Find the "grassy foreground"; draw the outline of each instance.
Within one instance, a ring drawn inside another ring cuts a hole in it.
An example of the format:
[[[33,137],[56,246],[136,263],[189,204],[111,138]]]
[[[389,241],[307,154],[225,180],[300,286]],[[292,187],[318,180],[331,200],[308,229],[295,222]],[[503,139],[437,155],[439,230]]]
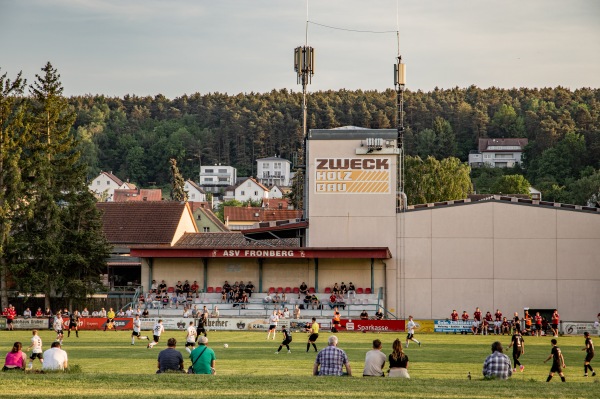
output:
[[[167,330],[158,346],[150,350],[146,349],[146,341],[137,341],[135,346],[131,345],[130,332],[96,332],[82,331],[79,338],[65,338],[63,348],[68,352],[70,365],[78,365],[82,372],[70,374],[39,374],[1,373],[2,387],[0,397],[83,397],[117,397],[140,398],[159,397],[264,398],[290,398],[299,397],[322,398],[342,397],[365,398],[397,397],[458,398],[600,398],[600,376],[583,378],[583,337],[559,337],[559,344],[565,357],[567,384],[562,384],[557,376],[549,383],[544,382],[551,365],[542,363],[550,353],[550,337],[525,337],[525,353],[521,358],[525,371],[516,373],[510,381],[484,381],[481,377],[482,362],[490,351],[490,344],[498,338],[507,348],[510,337],[489,337],[437,334],[417,335],[424,345],[420,348],[412,342],[408,349],[410,380],[362,377],[364,357],[373,339],[380,338],[384,344],[384,353],[389,354],[394,338],[404,339],[405,334],[380,333],[338,333],[341,348],[349,354],[354,378],[335,377],[319,378],[310,376],[316,353],[306,351],[307,334],[295,333],[291,355],[284,348],[279,355],[274,354],[281,340],[281,334],[274,340],[266,340],[266,333],[248,332],[209,332],[209,346],[215,350],[217,358],[217,376],[169,375],[155,375],[158,351],[165,349],[167,337],[176,337],[188,367],[190,362],[183,347],[185,333]],[[2,332],[0,336],[0,354],[3,358],[15,340],[29,347],[31,331]],[[40,332],[46,350],[55,336],[52,332]],[[319,350],[325,345],[329,333],[323,331],[318,342]],[[600,362],[593,361],[592,365],[600,372]],[[36,361],[33,369],[40,369],[40,364]],[[467,380],[468,371],[474,378]]]

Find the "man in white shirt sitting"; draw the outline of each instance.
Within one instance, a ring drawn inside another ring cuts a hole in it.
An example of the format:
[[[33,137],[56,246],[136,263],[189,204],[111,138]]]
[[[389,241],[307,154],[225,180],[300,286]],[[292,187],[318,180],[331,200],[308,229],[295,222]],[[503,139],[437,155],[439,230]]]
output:
[[[52,342],[51,348],[45,351],[43,355],[44,360],[42,370],[59,370],[64,371],[68,366],[68,360],[67,353],[61,349],[61,345],[59,341]]]

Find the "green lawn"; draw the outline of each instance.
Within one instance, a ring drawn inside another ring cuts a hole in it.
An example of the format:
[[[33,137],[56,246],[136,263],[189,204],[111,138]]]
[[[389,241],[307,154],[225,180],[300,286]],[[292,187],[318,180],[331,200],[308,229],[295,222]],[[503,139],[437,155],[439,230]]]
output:
[[[2,383],[1,397],[91,397],[166,398],[195,397],[227,398],[300,397],[320,398],[347,397],[359,398],[404,397],[453,398],[600,398],[600,377],[583,378],[583,337],[559,337],[559,344],[565,357],[567,384],[562,384],[557,376],[548,385],[545,380],[551,365],[542,363],[550,352],[550,338],[525,337],[525,353],[521,358],[526,372],[517,372],[510,381],[484,381],[480,376],[483,361],[490,351],[490,344],[499,337],[466,336],[449,334],[421,334],[416,337],[424,343],[421,349],[413,342],[406,351],[410,359],[409,369],[411,380],[362,377],[363,358],[373,339],[380,338],[384,344],[384,352],[389,354],[394,338],[404,339],[405,334],[380,333],[338,333],[341,348],[348,353],[354,373],[354,378],[319,378],[310,376],[316,353],[306,351],[307,334],[295,333],[291,355],[284,350],[278,355],[274,354],[281,340],[280,334],[275,341],[266,339],[266,333],[248,332],[209,332],[209,345],[215,350],[217,358],[217,376],[156,375],[156,356],[165,347],[167,338],[174,337],[184,343],[184,332],[166,331],[160,344],[150,350],[146,349],[145,341],[138,341],[135,346],[130,346],[130,332],[94,332],[82,331],[79,338],[65,338],[63,347],[69,354],[70,365],[78,365],[82,372],[70,374],[37,374],[1,373]],[[29,347],[30,331],[7,332],[3,330],[0,334],[0,351],[3,357],[17,339]],[[46,350],[55,336],[51,331],[41,331]],[[319,349],[325,345],[329,334],[323,331],[318,342]],[[507,347],[510,338],[504,335],[499,340]],[[190,363],[181,344],[187,368]],[[474,376],[471,381],[466,380],[468,371]],[[600,370],[600,362],[592,362],[596,369]],[[40,368],[39,361],[33,368]],[[227,342],[230,348],[222,347]]]

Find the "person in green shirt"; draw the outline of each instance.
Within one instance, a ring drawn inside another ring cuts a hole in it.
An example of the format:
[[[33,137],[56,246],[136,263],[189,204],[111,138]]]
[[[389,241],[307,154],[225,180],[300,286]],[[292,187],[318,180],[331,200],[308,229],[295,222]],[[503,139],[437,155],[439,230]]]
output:
[[[190,353],[190,359],[192,363],[191,369],[191,373],[196,374],[215,374],[215,362],[216,358],[215,354],[213,350],[207,346],[208,338],[204,336],[199,336],[198,341],[199,345]]]

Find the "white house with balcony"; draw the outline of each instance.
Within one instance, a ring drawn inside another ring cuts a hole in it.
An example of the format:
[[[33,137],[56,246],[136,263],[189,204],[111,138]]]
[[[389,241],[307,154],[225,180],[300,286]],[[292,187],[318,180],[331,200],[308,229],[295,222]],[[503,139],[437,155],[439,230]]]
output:
[[[100,202],[110,202],[114,201],[114,191],[117,189],[136,189],[135,185],[131,183],[123,181],[110,172],[101,171],[99,175],[90,182],[88,186],[89,190],[97,197]]]
[[[201,166],[200,171],[200,187],[207,192],[214,193],[219,193],[229,186],[235,185],[237,181],[237,169],[231,166],[222,165],[218,164],[219,165],[213,165]]]
[[[266,186],[272,186],[274,185],[286,187],[290,185],[291,173],[291,162],[275,155],[274,157],[264,158],[256,160],[257,164],[257,181]]]
[[[479,139],[478,151],[471,151],[468,160],[469,166],[474,167],[488,166],[495,167],[513,167],[522,162],[522,154],[525,147],[528,143],[528,139],[522,138],[487,138],[483,139]]]

